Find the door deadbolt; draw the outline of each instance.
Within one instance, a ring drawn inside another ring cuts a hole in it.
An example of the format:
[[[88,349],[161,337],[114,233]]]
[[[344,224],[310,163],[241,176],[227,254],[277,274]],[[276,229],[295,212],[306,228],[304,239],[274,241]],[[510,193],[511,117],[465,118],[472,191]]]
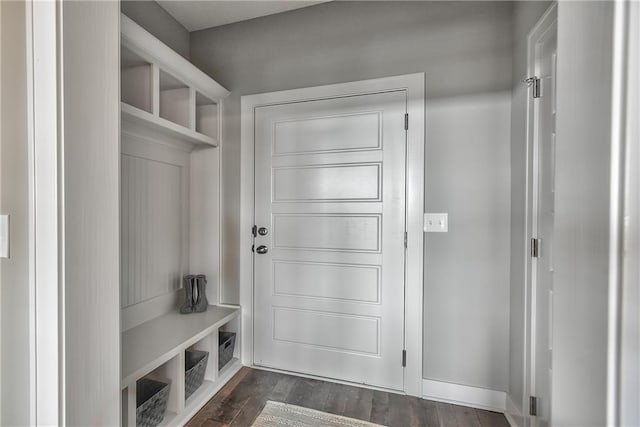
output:
[[[261,245],[256,248],[256,253],[261,254],[266,254],[268,252],[268,248],[264,245]]]
[[[258,230],[258,234],[261,236],[266,236],[268,233],[268,229],[265,227],[260,227]]]

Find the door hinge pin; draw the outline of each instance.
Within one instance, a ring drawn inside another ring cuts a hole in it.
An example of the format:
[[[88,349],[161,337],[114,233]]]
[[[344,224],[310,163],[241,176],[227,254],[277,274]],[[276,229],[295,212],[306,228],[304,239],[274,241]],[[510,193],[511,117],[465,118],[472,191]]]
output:
[[[404,235],[404,244],[405,250],[408,246],[408,234],[405,230]]]
[[[523,82],[527,84],[527,87],[532,87],[532,97],[535,98],[540,98],[541,96],[541,84],[540,80],[537,76],[533,76],[523,80]]]
[[[529,401],[529,415],[533,416],[537,416],[537,398],[534,396],[530,396]]]
[[[539,256],[539,251],[540,239],[535,238],[531,238],[531,246],[530,251],[531,257],[536,258],[540,257]]]
[[[404,129],[407,130],[408,130],[409,124],[409,117],[408,113],[405,113],[404,122]]]
[[[406,367],[406,350],[402,350],[402,367]]]

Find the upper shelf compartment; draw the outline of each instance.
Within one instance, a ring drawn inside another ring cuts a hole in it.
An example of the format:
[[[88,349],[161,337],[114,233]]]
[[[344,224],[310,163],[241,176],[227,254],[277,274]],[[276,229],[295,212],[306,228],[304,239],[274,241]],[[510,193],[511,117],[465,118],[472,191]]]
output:
[[[157,137],[166,136],[169,141],[174,140],[199,145],[218,146],[220,131],[220,102],[230,92],[126,16],[121,14],[121,100],[122,126],[125,131],[136,131],[142,128],[149,130]]]

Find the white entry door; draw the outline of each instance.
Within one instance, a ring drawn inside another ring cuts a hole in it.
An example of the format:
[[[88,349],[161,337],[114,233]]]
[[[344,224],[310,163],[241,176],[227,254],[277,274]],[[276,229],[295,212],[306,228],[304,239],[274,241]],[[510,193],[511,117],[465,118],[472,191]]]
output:
[[[532,393],[536,401],[536,407],[533,425],[540,427],[550,426],[551,417],[552,339],[552,319],[554,268],[553,260],[555,193],[555,82],[556,60],[556,24],[554,23],[535,41],[535,71],[540,80],[540,97],[534,100],[534,114],[536,149],[534,156],[537,162],[537,181],[534,185],[537,236],[538,240],[538,253],[532,265],[534,270],[532,296],[533,317],[532,328],[532,362],[533,368]]]
[[[255,112],[255,219],[258,230],[255,240],[254,273],[254,361],[255,365],[399,390],[403,389],[405,214],[406,90],[394,91],[258,107]]]

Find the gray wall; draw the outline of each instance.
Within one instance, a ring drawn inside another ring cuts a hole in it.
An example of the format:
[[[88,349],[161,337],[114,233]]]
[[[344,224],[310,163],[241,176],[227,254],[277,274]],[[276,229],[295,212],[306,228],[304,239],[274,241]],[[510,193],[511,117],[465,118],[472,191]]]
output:
[[[512,4],[503,2],[332,2],[290,12],[191,33],[191,60],[230,90],[232,95],[224,103],[223,142],[223,302],[238,302],[238,271],[240,156],[240,95],[426,71],[427,129],[432,129],[428,114],[444,114],[452,127],[449,133],[445,128],[427,135],[426,210],[449,210],[451,233],[439,237],[427,236],[425,285],[425,375],[429,378],[501,390],[507,390],[509,233],[508,132],[502,126],[509,121],[508,100],[499,95],[511,89],[512,43]],[[464,355],[457,369],[445,361],[450,355]],[[497,126],[474,126],[489,113]],[[458,315],[454,320],[435,308],[444,304]],[[476,251],[478,234],[488,239]],[[483,227],[487,233],[464,233]],[[460,120],[456,121],[456,108],[460,109]]]
[[[30,374],[29,364],[30,356],[29,252],[28,243],[28,174],[26,49],[26,33],[25,2],[4,2],[0,3],[1,14],[0,35],[1,71],[1,105],[2,121],[0,140],[1,175],[0,202],[0,212],[11,216],[10,226],[11,242],[11,259],[0,259],[1,282],[0,308],[2,329],[0,335],[1,367],[2,379],[0,383],[2,412],[0,416],[0,425],[30,425],[30,383],[33,379]]]
[[[189,32],[176,20],[157,3],[151,0],[137,1],[123,0],[121,3],[121,12],[126,15],[185,58],[189,58]]]
[[[526,300],[525,275],[527,251],[525,215],[527,140],[526,128],[527,88],[521,81],[527,77],[527,35],[550,5],[550,1],[514,1],[513,56],[513,82],[511,112],[511,232],[510,305],[510,339],[509,382],[508,395],[520,413],[523,413],[523,397],[528,398],[529,393],[525,391],[525,306]]]
[[[509,160],[510,92],[427,100],[426,185],[426,212],[449,212],[449,233],[429,233],[425,235],[424,367],[423,377],[430,379],[503,391],[507,390],[509,278]]]

